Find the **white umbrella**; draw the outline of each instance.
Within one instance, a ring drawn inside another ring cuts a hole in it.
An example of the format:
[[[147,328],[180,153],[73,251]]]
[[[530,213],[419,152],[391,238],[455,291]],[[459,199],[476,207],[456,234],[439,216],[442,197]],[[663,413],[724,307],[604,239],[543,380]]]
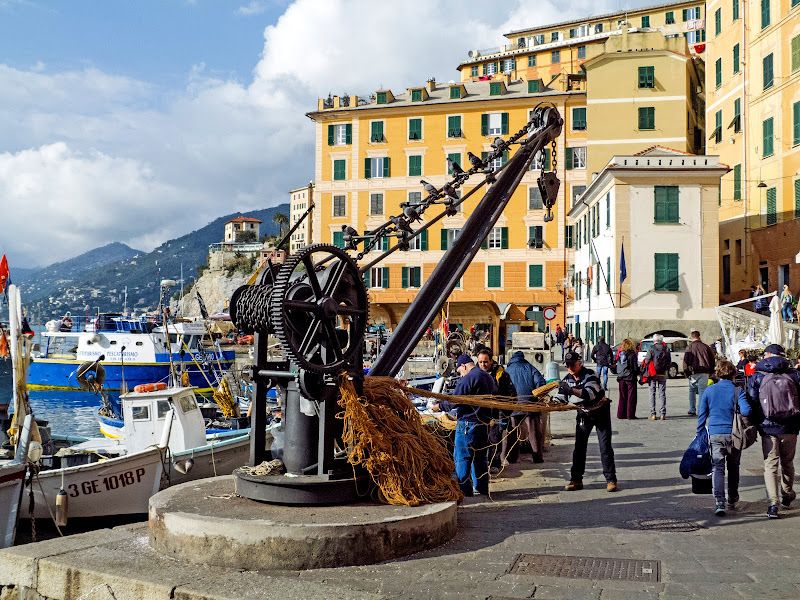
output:
[[[783,345],[784,341],[783,333],[784,333],[780,302],[777,295],[772,297],[769,307],[771,312],[769,326],[767,334],[769,339],[769,343]]]

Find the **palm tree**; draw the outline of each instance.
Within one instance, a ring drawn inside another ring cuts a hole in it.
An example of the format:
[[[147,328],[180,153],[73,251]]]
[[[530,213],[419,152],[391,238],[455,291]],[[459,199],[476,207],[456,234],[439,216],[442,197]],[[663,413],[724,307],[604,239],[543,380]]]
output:
[[[279,228],[279,237],[282,237],[283,233],[283,227],[289,225],[289,218],[285,213],[277,212],[273,217],[273,221]]]

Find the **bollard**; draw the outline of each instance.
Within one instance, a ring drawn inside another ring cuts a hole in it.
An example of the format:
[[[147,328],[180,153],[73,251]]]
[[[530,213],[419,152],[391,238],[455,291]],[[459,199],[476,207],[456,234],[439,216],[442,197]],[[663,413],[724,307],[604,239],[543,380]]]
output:
[[[550,361],[545,367],[545,371],[544,376],[547,383],[560,380],[559,371],[558,362]]]

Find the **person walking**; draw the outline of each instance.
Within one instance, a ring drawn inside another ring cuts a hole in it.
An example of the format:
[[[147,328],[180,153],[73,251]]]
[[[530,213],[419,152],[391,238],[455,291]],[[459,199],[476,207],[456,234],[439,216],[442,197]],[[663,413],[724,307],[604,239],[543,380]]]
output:
[[[532,394],[533,390],[546,385],[546,380],[536,367],[526,360],[522,351],[515,351],[506,367],[506,372],[512,380],[517,393],[519,404],[530,404],[536,401]],[[541,413],[515,412],[511,414],[512,428],[518,432],[517,425],[526,425],[534,463],[540,463],[544,461],[543,455],[544,443],[544,425]]]
[[[591,352],[591,359],[596,363],[598,375],[601,379],[604,389],[608,392],[608,372],[613,360],[613,354],[610,347],[605,341],[603,336],[599,336],[597,342]]]
[[[503,424],[508,422],[510,416],[498,409],[492,409],[492,419],[489,429],[489,441],[492,446],[489,457],[490,475],[495,475],[508,464],[506,458],[508,442],[508,426]],[[478,367],[492,376],[498,385],[500,395],[511,398],[519,396],[511,378],[504,368],[494,361],[490,349],[483,347],[477,354]]]
[[[565,331],[561,328],[560,324],[557,324],[556,329],[556,343],[561,346],[562,354],[562,359],[563,361],[564,349],[564,345],[567,338]]]
[[[649,384],[651,412],[650,419],[657,420],[656,395],[660,401],[660,420],[666,420],[666,375],[671,365],[671,360],[670,353],[663,340],[663,335],[659,334],[653,336],[653,345],[649,348],[643,363],[643,369],[646,374],[651,363],[653,365],[655,374],[649,376]]]
[[[574,338],[574,340],[571,349],[572,352],[577,353],[581,356],[582,360],[584,359],[584,347],[583,342],[581,338]]]
[[[712,483],[715,500],[715,515],[724,517],[726,506],[725,471],[727,465],[727,506],[733,509],[738,501],[739,469],[741,450],[734,448],[732,430],[736,403],[743,417],[751,414],[751,408],[743,391],[734,385],[733,380],[737,369],[730,361],[723,359],[715,366],[715,372],[719,381],[706,389],[700,398],[697,431],[698,436],[707,426],[710,438],[712,461]]]
[[[488,429],[492,416],[490,407],[474,407],[464,404],[459,404],[446,400],[441,400],[432,407],[434,411],[449,411],[455,408],[457,412],[457,420],[454,447],[454,459],[458,484],[465,496],[472,496],[476,493],[483,495],[489,495],[489,470],[487,456],[489,444]],[[499,390],[494,378],[490,374],[477,367],[468,354],[461,354],[457,360],[457,371],[461,377],[452,394],[458,396],[478,395],[478,396],[499,394]]]
[[[689,378],[689,415],[697,415],[696,407],[708,385],[709,375],[714,371],[716,359],[716,351],[702,341],[700,333],[694,329],[690,335],[692,341],[684,353],[683,366],[684,373]]]
[[[617,415],[617,419],[638,419],[635,415],[637,403],[637,378],[639,373],[637,355],[635,345],[631,339],[625,338],[622,343],[617,361],[617,377],[619,389],[619,401]]]
[[[764,315],[769,315],[769,299],[765,297],[766,292],[763,286],[759,283],[756,288],[755,295],[754,294],[755,299],[754,306],[757,313]]]
[[[580,407],[576,419],[576,430],[570,481],[565,487],[565,491],[583,490],[583,477],[585,470],[587,446],[592,429],[596,428],[600,451],[602,466],[608,492],[614,492],[618,489],[612,441],[612,432],[610,412],[610,403],[606,401],[605,394],[598,376],[592,371],[583,366],[582,356],[574,351],[566,353],[565,362],[568,372],[559,385],[559,394],[566,402],[573,402]]]
[[[765,347],[763,359],[756,364],[755,371],[747,382],[747,395],[762,442],[762,452],[764,459],[764,475],[768,504],[767,517],[779,518],[779,503],[788,508],[796,496],[793,486],[795,473],[793,463],[800,424],[800,373],[794,369],[786,358],[784,348],[776,343]]]
[[[784,284],[780,297],[781,308],[783,320],[789,322],[793,321],[792,307],[793,301],[793,297],[787,284]]]

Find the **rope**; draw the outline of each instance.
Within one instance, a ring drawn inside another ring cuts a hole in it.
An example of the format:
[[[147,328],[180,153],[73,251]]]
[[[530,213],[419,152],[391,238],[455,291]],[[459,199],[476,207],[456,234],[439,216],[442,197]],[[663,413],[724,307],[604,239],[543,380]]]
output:
[[[285,473],[286,469],[281,461],[277,459],[266,461],[252,467],[247,465],[239,467],[238,471],[246,475],[253,476],[278,475]]]

